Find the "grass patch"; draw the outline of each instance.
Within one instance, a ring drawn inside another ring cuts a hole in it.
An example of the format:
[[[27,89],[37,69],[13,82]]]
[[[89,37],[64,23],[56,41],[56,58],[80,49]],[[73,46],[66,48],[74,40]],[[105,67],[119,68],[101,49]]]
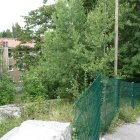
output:
[[[74,118],[73,111],[73,104],[70,102],[65,101],[61,100],[49,101],[45,101],[41,99],[38,99],[38,100],[32,103],[26,103],[26,106],[25,103],[23,108],[23,105],[21,105],[19,106],[22,106],[21,109],[21,117],[19,118],[9,118],[0,122],[0,137],[1,137],[9,131],[15,127],[20,125],[23,121],[31,119],[41,120],[50,121],[70,122],[72,123],[73,121],[73,116]]]
[[[119,115],[119,119],[124,121],[126,123],[131,123],[135,122],[137,118],[135,110],[134,110],[131,108],[122,108],[121,110],[120,108]]]
[[[17,118],[19,119],[15,118],[9,118],[5,120],[0,122],[0,137],[1,137],[6,133],[15,127],[20,125],[21,123],[22,122],[23,122],[22,118]]]

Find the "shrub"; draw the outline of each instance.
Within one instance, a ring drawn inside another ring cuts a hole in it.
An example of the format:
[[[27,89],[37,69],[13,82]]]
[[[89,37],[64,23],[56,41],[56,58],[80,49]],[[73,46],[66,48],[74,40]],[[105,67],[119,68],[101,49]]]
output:
[[[32,101],[33,101],[39,98],[40,97],[45,98],[43,97],[48,98],[46,97],[45,96],[44,92],[44,88],[43,86],[40,78],[36,70],[34,72],[33,68],[32,70],[26,73],[25,74],[23,78],[23,82],[25,95],[25,98],[27,98]]]
[[[120,109],[119,115],[119,119],[123,120],[125,123],[129,123],[137,121],[136,120],[136,115],[134,110],[130,108],[126,108],[124,109]]]
[[[11,81],[10,77],[9,77],[5,74],[3,74],[0,79],[0,105],[8,104],[13,102],[14,100],[15,91],[15,87],[13,83]]]

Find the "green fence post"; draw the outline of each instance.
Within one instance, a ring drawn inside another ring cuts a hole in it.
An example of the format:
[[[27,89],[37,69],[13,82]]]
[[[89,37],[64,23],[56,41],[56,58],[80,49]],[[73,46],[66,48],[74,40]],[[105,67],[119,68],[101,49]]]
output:
[[[116,90],[117,98],[117,112],[119,110],[120,106],[120,79],[117,79],[116,87],[117,85],[116,89],[118,90]]]
[[[134,82],[132,82],[131,85],[131,105],[133,109],[135,108],[134,97],[135,99],[134,94]]]
[[[102,90],[103,86],[102,77],[100,74],[100,80],[99,84],[100,84],[99,97],[99,105],[100,103],[99,108],[99,126],[98,133],[97,140],[100,140],[100,133],[101,119],[101,112],[102,98]]]

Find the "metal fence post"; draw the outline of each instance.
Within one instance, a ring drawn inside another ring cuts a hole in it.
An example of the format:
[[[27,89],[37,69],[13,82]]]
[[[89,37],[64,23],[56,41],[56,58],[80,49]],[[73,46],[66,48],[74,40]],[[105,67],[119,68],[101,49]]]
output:
[[[131,85],[131,105],[134,110],[135,106],[135,102],[134,99],[135,101],[134,97],[135,99],[134,94],[134,82],[132,82]]]
[[[117,99],[117,112],[119,110],[120,106],[120,79],[117,79],[116,87],[117,91],[116,89]]]
[[[99,75],[100,77],[99,85],[100,84],[99,96],[100,94],[99,99],[99,104],[100,102],[99,111],[99,126],[98,133],[97,140],[100,140],[100,133],[101,119],[101,113],[102,99],[102,90],[103,86],[102,77],[103,76]]]

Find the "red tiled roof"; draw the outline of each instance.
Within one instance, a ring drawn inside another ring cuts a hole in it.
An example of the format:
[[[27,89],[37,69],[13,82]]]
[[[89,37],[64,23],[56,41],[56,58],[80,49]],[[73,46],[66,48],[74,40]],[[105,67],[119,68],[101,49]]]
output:
[[[2,47],[3,43],[4,42],[8,42],[8,47],[11,48],[15,48],[16,46],[21,44],[21,43],[21,42],[15,39],[11,38],[0,38],[0,49]],[[22,44],[23,45],[28,46],[32,48],[35,46],[35,43],[24,43],[26,44]]]

